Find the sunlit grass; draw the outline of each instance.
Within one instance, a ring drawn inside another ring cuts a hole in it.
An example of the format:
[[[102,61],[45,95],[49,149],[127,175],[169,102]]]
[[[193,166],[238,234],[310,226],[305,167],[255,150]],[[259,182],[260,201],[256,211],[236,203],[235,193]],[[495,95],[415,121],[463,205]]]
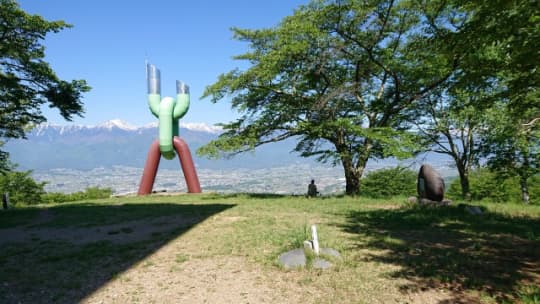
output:
[[[303,241],[311,238],[310,225],[317,225],[320,245],[338,250],[344,259],[335,262],[335,267],[323,273],[309,268],[293,272],[298,284],[320,289],[319,299],[324,303],[337,298],[348,300],[365,298],[367,302],[386,302],[410,293],[444,290],[452,297],[454,290],[456,299],[463,293],[478,302],[520,301],[533,304],[538,297],[537,278],[531,274],[540,270],[540,206],[508,205],[481,202],[487,212],[481,215],[471,215],[456,205],[438,208],[407,205],[403,196],[390,199],[368,199],[361,197],[328,197],[309,199],[302,196],[286,196],[262,194],[201,195],[158,196],[117,198],[29,208],[21,208],[0,213],[0,228],[29,227],[33,229],[97,229],[105,225],[120,225],[111,230],[121,236],[137,234],[136,229],[126,223],[157,221],[162,217],[178,215],[199,220],[195,225],[179,226],[170,231],[149,234],[148,239],[121,244],[104,241],[76,245],[63,241],[32,239],[31,243],[4,244],[0,256],[0,281],[16,284],[12,291],[26,301],[36,294],[35,286],[44,286],[53,301],[77,301],[74,290],[85,293],[90,282],[98,271],[101,282],[112,279],[125,269],[142,261],[142,267],[152,267],[154,262],[145,260],[146,256],[165,244],[178,239],[182,247],[171,256],[168,271],[182,271],[184,263],[194,260],[224,256],[240,257],[259,265],[269,272],[286,272],[277,264],[277,257],[285,251],[303,247]],[[50,277],[61,278],[53,283],[46,280]],[[45,209],[50,217],[40,220]]]

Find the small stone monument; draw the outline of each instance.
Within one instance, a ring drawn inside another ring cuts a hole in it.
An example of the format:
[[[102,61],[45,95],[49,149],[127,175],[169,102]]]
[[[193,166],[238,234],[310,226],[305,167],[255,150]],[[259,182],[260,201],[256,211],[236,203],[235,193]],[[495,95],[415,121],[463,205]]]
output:
[[[315,224],[311,226],[312,235],[312,239],[313,249],[314,253],[318,256],[320,252],[320,250],[319,245],[317,232]]]
[[[444,197],[444,192],[445,188],[444,181],[441,175],[431,166],[427,164],[423,164],[420,168],[418,176],[417,185],[417,191],[419,196],[420,202],[427,199],[427,200],[437,202],[442,202]]]
[[[300,248],[289,251],[282,254],[278,257],[279,262],[285,269],[298,268],[305,267],[307,263],[306,252],[304,251],[312,251],[315,255],[315,259],[313,260],[312,267],[318,269],[326,269],[331,267],[332,263],[321,257],[318,256],[321,254],[340,259],[341,257],[338,251],[334,249],[330,248],[319,248],[318,236],[317,233],[316,226],[312,224],[311,228],[312,236],[312,240],[308,240],[304,241],[304,248]]]

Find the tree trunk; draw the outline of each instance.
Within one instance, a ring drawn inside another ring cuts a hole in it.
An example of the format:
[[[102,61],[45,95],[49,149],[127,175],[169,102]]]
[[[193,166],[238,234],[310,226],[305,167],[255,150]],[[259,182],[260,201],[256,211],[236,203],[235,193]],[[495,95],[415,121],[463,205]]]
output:
[[[460,182],[462,190],[462,195],[464,199],[469,201],[471,200],[470,185],[468,174],[467,175],[461,176],[460,177]]]
[[[465,166],[459,165],[457,167],[459,175],[462,194],[463,199],[467,200],[471,200],[470,186],[469,177],[469,170]]]
[[[518,172],[520,179],[520,185],[523,203],[528,204],[529,204],[529,196],[528,185],[527,181],[529,176],[530,168],[529,158],[529,154],[528,150],[525,149],[520,151],[523,156],[523,164],[519,171]],[[528,139],[527,141],[527,145],[529,143]]]
[[[342,162],[344,170],[346,182],[346,186],[345,193],[350,196],[354,196],[359,194],[360,184],[360,176],[357,169],[355,168],[351,159],[347,157],[342,157]]]
[[[360,181],[366,166],[369,158],[369,154],[365,153],[364,157],[360,157],[355,167],[351,158],[344,156],[341,158],[344,170],[346,182],[346,192],[345,190],[346,195],[354,196],[359,195],[360,191]]]
[[[529,204],[529,193],[528,188],[527,177],[525,176],[520,176],[520,183],[522,198],[523,203],[528,204]]]

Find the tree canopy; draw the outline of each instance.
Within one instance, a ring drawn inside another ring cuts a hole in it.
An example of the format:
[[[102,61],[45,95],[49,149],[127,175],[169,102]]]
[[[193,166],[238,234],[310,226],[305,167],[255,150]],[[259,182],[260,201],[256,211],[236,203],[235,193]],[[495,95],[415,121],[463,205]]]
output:
[[[318,156],[320,160],[341,163],[344,169],[347,195],[359,193],[360,179],[369,158],[406,157],[419,148],[414,134],[409,131],[409,110],[426,94],[444,84],[458,67],[457,57],[436,51],[433,41],[438,39],[436,34],[462,21],[445,11],[439,11],[427,5],[414,5],[406,1],[316,1],[301,7],[291,16],[285,18],[276,28],[256,30],[233,29],[235,38],[249,43],[250,51],[235,58],[249,61],[251,66],[247,71],[234,70],[220,76],[217,82],[206,89],[203,97],[211,97],[213,103],[232,95],[232,106],[242,112],[242,117],[236,121],[223,125],[225,132],[216,140],[199,150],[199,153],[214,156],[248,150],[260,145],[293,137],[299,139],[295,150],[303,156]]]
[[[82,93],[87,92],[91,89],[84,80],[78,80],[66,81],[59,78],[44,59],[45,55],[45,48],[42,43],[47,33],[51,32],[55,33],[71,26],[63,21],[48,21],[38,15],[30,15],[23,11],[14,0],[0,0],[0,139],[5,140],[11,138],[24,138],[28,126],[45,122],[46,118],[41,111],[41,106],[47,104],[53,108],[57,108],[65,120],[71,120],[74,115],[82,116],[83,112]],[[5,152],[0,151],[1,155],[5,158]]]
[[[488,79],[497,79],[497,85],[502,88],[498,96],[501,99],[505,99],[509,105],[508,109],[514,117],[519,119],[526,123],[531,123],[535,119],[540,119],[540,74],[538,70],[538,64],[540,60],[540,8],[538,1],[530,0],[509,1],[503,0],[487,0],[471,1],[457,0],[456,4],[472,13],[470,19],[459,32],[454,33],[450,39],[455,41],[464,54],[464,60],[468,77],[463,77],[464,81],[477,84]]]
[[[454,132],[464,128],[468,137],[474,145],[464,146],[470,148],[475,146],[474,150],[469,150],[468,156],[478,159],[481,154],[488,159],[488,164],[500,174],[509,176],[510,172],[519,176],[522,192],[523,201],[528,202],[527,180],[540,173],[538,165],[540,124],[540,74],[537,69],[540,58],[540,6],[537,1],[524,0],[516,1],[495,0],[465,1],[460,0],[452,2],[462,10],[468,12],[469,18],[458,31],[448,33],[445,39],[453,43],[441,45],[441,49],[457,51],[462,55],[460,72],[447,90],[451,92],[461,91],[470,97],[465,103],[443,97],[443,101],[456,116],[459,126],[454,125]],[[459,170],[463,194],[468,190],[466,174],[468,170]],[[459,169],[463,162],[457,158],[456,165]]]
[[[538,96],[540,51],[539,9],[536,1],[492,1],[434,0],[428,1],[368,0],[328,1],[318,0],[299,8],[274,28],[252,30],[233,28],[234,38],[248,43],[249,51],[235,59],[249,61],[250,67],[244,71],[236,69],[219,76],[217,82],[207,87],[203,97],[210,97],[213,103],[230,97],[232,106],[242,114],[238,120],[223,124],[225,132],[217,139],[199,150],[200,154],[217,157],[250,150],[260,145],[293,137],[297,139],[296,151],[303,156],[317,156],[319,160],[340,163],[344,168],[347,194],[358,194],[362,174],[368,160],[391,156],[404,157],[422,148],[418,135],[429,139],[425,144],[453,157],[459,169],[464,193],[468,192],[467,173],[480,157],[480,142],[488,137],[487,131],[498,123],[486,117],[500,101],[506,104],[503,108],[533,136],[540,120],[539,100]],[[454,140],[460,140],[463,150],[459,151],[459,145],[448,145]],[[461,131],[461,139],[455,136]]]

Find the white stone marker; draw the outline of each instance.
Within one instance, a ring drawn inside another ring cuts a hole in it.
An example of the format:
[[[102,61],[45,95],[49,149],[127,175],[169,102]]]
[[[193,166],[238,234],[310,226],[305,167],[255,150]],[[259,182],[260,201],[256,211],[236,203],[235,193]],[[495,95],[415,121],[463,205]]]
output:
[[[316,227],[317,226],[313,225],[311,226],[312,236],[313,249],[316,255],[319,255],[319,246],[317,232]]]

